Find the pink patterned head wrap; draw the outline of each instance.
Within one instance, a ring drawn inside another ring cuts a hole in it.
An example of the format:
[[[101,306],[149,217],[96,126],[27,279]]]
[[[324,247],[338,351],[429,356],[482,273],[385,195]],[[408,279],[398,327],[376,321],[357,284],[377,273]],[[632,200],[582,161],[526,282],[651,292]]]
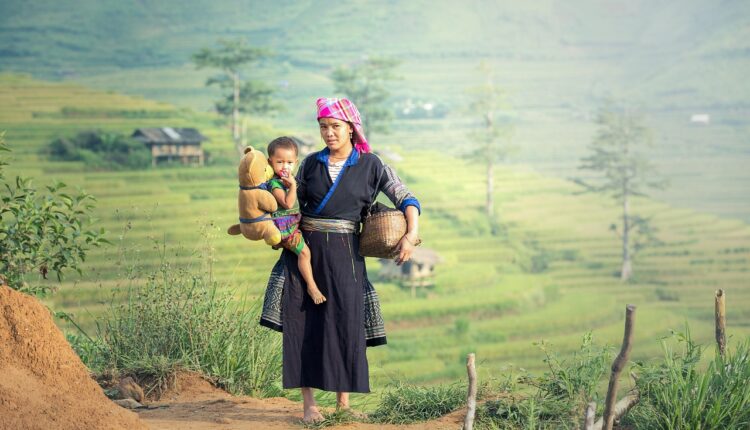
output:
[[[357,139],[353,139],[355,149],[360,153],[367,153],[372,151],[367,141],[361,122],[361,116],[356,106],[349,100],[345,98],[319,98],[317,101],[317,119],[324,118],[332,118],[346,121],[353,125],[355,135]]]

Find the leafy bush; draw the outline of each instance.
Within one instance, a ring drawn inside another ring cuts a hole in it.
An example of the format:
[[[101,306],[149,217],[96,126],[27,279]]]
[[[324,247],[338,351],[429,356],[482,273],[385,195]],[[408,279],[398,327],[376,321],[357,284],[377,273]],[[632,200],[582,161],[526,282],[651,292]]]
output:
[[[370,415],[370,420],[377,423],[406,424],[433,419],[452,412],[465,404],[467,393],[467,389],[465,385],[456,384],[422,387],[399,382],[385,392],[376,411]]]
[[[51,159],[62,161],[79,161],[92,168],[123,169],[142,169],[151,165],[151,155],[147,147],[142,143],[121,134],[96,131],[84,131],[71,138],[59,138],[50,143],[45,151]]]
[[[657,363],[638,363],[639,376],[636,383],[641,396],[640,404],[630,412],[626,418],[627,423],[636,429],[741,429],[750,428],[750,344],[747,340],[738,345],[734,353],[727,352],[726,358],[717,353],[703,371],[700,364],[703,349],[692,341],[689,331],[684,334],[677,334],[676,337],[684,348],[681,352],[675,352],[663,341],[664,360]]]
[[[281,373],[281,343],[278,334],[259,326],[259,303],[235,302],[230,293],[220,291],[218,285],[200,271],[176,267],[163,258],[159,268],[141,283],[134,280],[122,297],[115,297],[104,317],[97,322],[98,339],[91,341],[101,345],[98,349],[100,357],[91,357],[91,348],[79,345],[77,351],[87,351],[87,363],[103,363],[103,367],[94,370],[135,375],[155,382],[155,386],[160,387],[180,368],[196,370],[214,378],[218,384],[231,392],[262,396],[278,395],[281,390],[278,384]]]
[[[0,175],[4,188],[0,193],[2,204],[0,208],[0,271],[10,287],[31,294],[42,294],[54,288],[44,282],[49,272],[54,272],[59,282],[65,269],[71,269],[81,274],[80,264],[85,261],[87,251],[106,242],[103,229],[97,230],[87,229],[91,225],[94,197],[84,192],[68,193],[65,184],[61,183],[46,187],[48,193],[41,193],[32,184],[32,179],[19,177],[6,182],[2,169],[9,163],[0,157]],[[29,282],[31,273],[39,273],[43,282]],[[9,151],[0,134],[0,153]]]

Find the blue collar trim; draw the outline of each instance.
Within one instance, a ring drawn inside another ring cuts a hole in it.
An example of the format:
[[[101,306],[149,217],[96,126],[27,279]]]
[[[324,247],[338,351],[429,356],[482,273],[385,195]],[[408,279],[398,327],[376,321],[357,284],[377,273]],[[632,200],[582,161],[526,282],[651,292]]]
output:
[[[353,149],[350,155],[345,162],[344,166],[352,166],[357,164],[360,157],[359,151]],[[327,165],[329,159],[330,149],[326,147],[323,150],[319,151],[316,157],[318,161],[322,163]]]

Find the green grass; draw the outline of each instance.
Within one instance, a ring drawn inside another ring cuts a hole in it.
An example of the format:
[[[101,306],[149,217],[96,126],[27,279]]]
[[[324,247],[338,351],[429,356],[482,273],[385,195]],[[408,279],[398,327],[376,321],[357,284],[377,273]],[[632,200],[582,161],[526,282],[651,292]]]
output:
[[[726,357],[716,353],[704,368],[700,363],[705,348],[693,343],[689,331],[676,335],[679,341],[676,349],[671,343],[663,342],[663,360],[643,362],[634,367],[638,375],[636,386],[641,394],[641,402],[624,421],[637,429],[740,429],[750,427],[750,344],[745,340],[728,349]]]
[[[241,299],[236,302],[231,294],[220,290],[206,270],[205,256],[186,268],[173,265],[171,256],[162,255],[159,268],[153,271],[145,270],[136,263],[127,264],[128,285],[119,291],[114,291],[110,304],[96,321],[96,332],[91,336],[84,332],[73,338],[73,343],[86,364],[94,371],[107,374],[134,375],[158,393],[167,388],[175,373],[181,369],[197,370],[210,377],[218,385],[235,394],[246,394],[261,397],[278,395],[281,391],[279,381],[281,374],[281,340],[279,334],[263,329],[257,324],[260,314],[260,301]]]
[[[435,419],[447,414],[463,406],[466,400],[467,387],[461,384],[439,385],[424,387],[401,383],[396,383],[385,391],[376,410],[369,415],[369,420],[376,423],[393,424],[407,424]]]

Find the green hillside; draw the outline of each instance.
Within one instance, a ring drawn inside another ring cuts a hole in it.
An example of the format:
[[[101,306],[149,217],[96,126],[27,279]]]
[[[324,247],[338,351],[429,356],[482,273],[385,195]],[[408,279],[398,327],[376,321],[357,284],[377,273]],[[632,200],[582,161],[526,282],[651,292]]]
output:
[[[476,121],[466,109],[466,89],[478,82],[477,65],[484,58],[494,66],[496,83],[508,92],[509,116],[515,128],[513,139],[519,150],[510,161],[535,167],[544,174],[565,178],[572,176],[592,134],[592,114],[603,97],[611,94],[637,106],[645,115],[656,139],[652,158],[672,186],[653,196],[677,206],[750,221],[749,154],[746,147],[750,133],[750,85],[745,77],[750,69],[747,32],[750,25],[750,2],[730,1],[715,5],[693,0],[682,2],[630,2],[581,0],[563,5],[552,0],[522,3],[473,0],[459,3],[444,1],[383,2],[355,0],[342,7],[324,7],[310,0],[272,2],[249,1],[209,2],[81,0],[73,6],[48,0],[28,2],[9,0],[0,6],[0,70],[20,71],[48,79],[72,81],[89,87],[157,100],[203,112],[211,109],[217,90],[203,86],[211,71],[197,71],[189,62],[190,54],[220,38],[246,37],[255,45],[271,48],[276,55],[247,74],[276,86],[287,111],[267,120],[279,129],[307,131],[314,98],[334,92],[329,72],[336,65],[359,61],[366,55],[390,55],[404,61],[399,69],[402,79],[391,84],[393,110],[404,100],[422,100],[442,106],[448,111],[444,118],[425,120],[397,118],[390,136],[371,136],[376,145],[462,153],[470,149],[468,134]],[[690,125],[689,117],[697,112],[711,115],[710,126]]]
[[[584,68],[588,61],[595,62],[601,76],[590,84],[589,93],[603,89],[632,92],[630,87],[646,85],[650,91],[639,94],[646,100],[664,105],[666,92],[679,90],[687,80],[701,100],[717,96],[715,84],[727,78],[737,84],[737,74],[746,69],[748,54],[742,34],[747,30],[750,9],[745,2],[725,2],[719,7],[696,1],[658,3],[641,0],[627,3],[583,0],[564,6],[550,0],[530,3],[471,0],[458,5],[449,1],[382,2],[363,0],[348,2],[345,8],[324,7],[312,0],[268,2],[253,0],[225,2],[193,1],[76,1],[75,6],[49,1],[24,2],[15,0],[3,2],[0,27],[0,69],[30,72],[47,78],[97,74],[115,70],[180,67],[198,47],[212,44],[218,37],[246,37],[256,44],[274,49],[277,54],[274,63],[310,71],[325,69],[338,63],[358,60],[361,55],[388,54],[405,60],[424,61],[439,60],[446,66],[485,59],[510,60],[517,66],[526,62],[555,61],[561,66],[573,62]],[[705,84],[692,75],[698,65],[729,74],[716,79],[704,75]],[[747,99],[747,87],[740,93],[732,91],[722,94],[737,103]],[[721,59],[721,67],[710,67],[714,59]],[[687,68],[680,66],[686,60],[691,63]],[[649,93],[660,88],[661,94]]]
[[[394,165],[423,203],[420,231],[426,247],[436,250],[446,261],[437,267],[437,287],[415,298],[395,285],[377,280],[378,261],[368,263],[381,298],[390,344],[368,351],[377,390],[394,377],[422,383],[463,378],[465,352],[476,350],[482,373],[498,375],[507,364],[539,370],[543,354],[531,344],[544,338],[562,352],[575,350],[585,332],[591,330],[598,341],[616,344],[620,341],[625,303],[639,305],[634,356],[640,358],[658,355],[658,339],[688,322],[697,341],[710,343],[713,335],[713,291],[721,287],[727,291],[728,331],[736,340],[750,335],[750,289],[746,283],[750,264],[750,227],[742,221],[723,219],[646,199],[635,201],[632,207],[653,219],[663,246],[647,250],[635,260],[636,283],[623,285],[616,279],[620,246],[607,227],[618,215],[610,201],[593,195],[579,195],[571,182],[543,175],[525,165],[503,166],[496,176],[496,212],[508,235],[491,237],[488,222],[482,217],[483,179],[480,169],[446,152],[393,145],[405,160]],[[236,172],[233,164],[123,172],[87,171],[81,165],[48,162],[37,153],[52,137],[91,127],[120,131],[151,125],[196,126],[213,139],[207,148],[215,152],[232,151],[223,130],[214,126],[210,115],[197,114],[141,99],[93,91],[79,86],[44,83],[19,76],[0,76],[0,114],[14,158],[10,172],[35,177],[37,185],[56,179],[82,187],[97,197],[97,225],[105,228],[113,245],[90,253],[83,277],[70,276],[49,303],[55,309],[70,311],[88,328],[109,299],[113,288],[127,285],[128,269],[134,260],[146,268],[157,265],[161,251],[182,264],[194,264],[240,292],[262,294],[267,275],[278,254],[265,246],[223,233],[236,218]],[[132,109],[149,113],[141,118],[111,117],[63,117],[61,108],[72,105],[94,111]]]

